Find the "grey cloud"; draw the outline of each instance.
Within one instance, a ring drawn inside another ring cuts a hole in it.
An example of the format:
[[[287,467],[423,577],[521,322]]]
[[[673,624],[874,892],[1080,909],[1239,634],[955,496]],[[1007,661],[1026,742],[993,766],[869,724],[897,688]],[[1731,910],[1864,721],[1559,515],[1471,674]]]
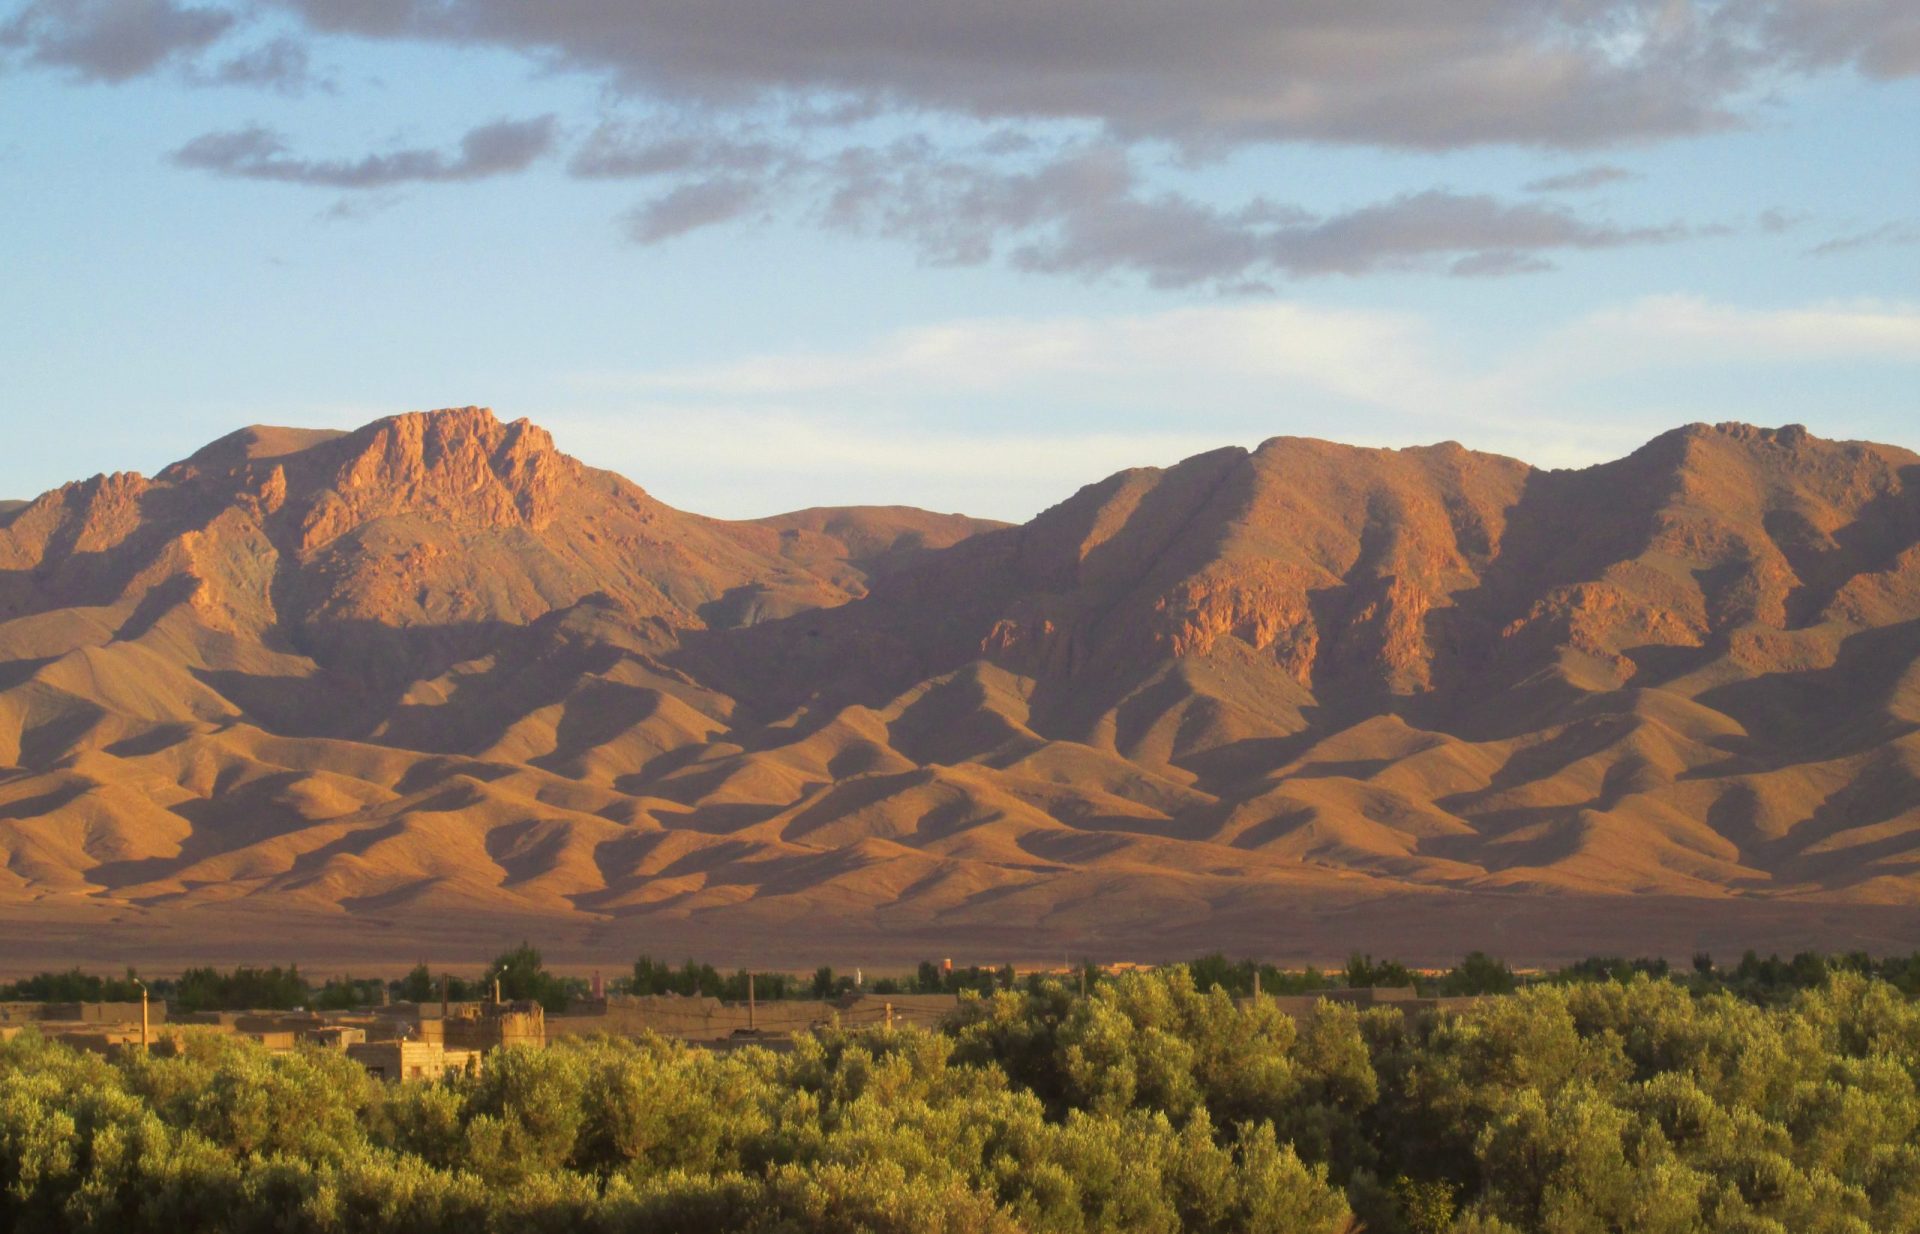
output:
[[[1120,272],[1140,272],[1156,287],[1183,287],[1206,282],[1240,282],[1266,268],[1286,266],[1277,256],[1271,235],[1183,196],[1167,194],[1149,198],[1117,197],[1092,209],[1077,207],[1059,218],[1051,235],[1013,249],[1012,264],[1026,270],[1097,277]]]
[[[1852,66],[1871,77],[1896,78],[1920,74],[1920,8],[1910,0],[1771,0],[1757,6],[1764,13],[1758,19],[1768,46],[1783,59],[1807,67]]]
[[[1028,166],[1009,168],[991,159],[945,159],[925,141],[912,140],[881,148],[852,148],[818,166],[814,179],[822,201],[818,214],[830,227],[909,240],[926,259],[940,264],[981,264],[1004,250],[1015,266],[1036,271],[1097,275],[1130,269],[1158,286],[1179,286],[1233,278],[1264,262],[1263,234],[1274,226],[1304,224],[1311,217],[1295,208],[1260,200],[1226,212],[1176,193],[1146,191],[1126,150],[1109,144],[1070,150]]]
[[[402,201],[402,195],[394,192],[376,192],[350,195],[341,197],[316,216],[321,222],[358,222],[393,208]]]
[[[994,164],[944,158],[925,139],[912,139],[886,147],[857,147],[844,150],[815,169],[822,221],[839,229],[911,240],[926,258],[940,264],[971,265],[991,260],[1001,240],[1050,224],[1071,228],[1126,208],[1134,189],[1134,172],[1123,150],[1107,148],[1073,152],[1030,169],[1010,170]],[[1038,260],[1031,250],[1023,261]]]
[[[181,5],[169,0],[33,0],[0,28],[0,46],[19,49],[30,62],[65,69],[84,80],[121,83],[203,50],[229,32],[238,20],[232,12],[219,8]]]
[[[765,203],[785,203],[829,228],[904,241],[935,264],[976,265],[1001,259],[1019,269],[1092,278],[1134,274],[1161,288],[1212,285],[1226,291],[1259,286],[1270,276],[1358,275],[1396,269],[1446,269],[1458,275],[1494,276],[1546,269],[1550,252],[1665,242],[1690,234],[1682,227],[1621,227],[1588,221],[1563,208],[1433,190],[1323,217],[1264,198],[1228,210],[1144,183],[1127,149],[1107,142],[1069,148],[1037,161],[950,156],[923,137],[878,147],[856,146],[812,159],[791,152],[766,159],[763,176],[749,178],[727,163],[734,149],[723,139],[671,148],[671,156],[627,160],[647,176],[688,173],[686,181],[628,216],[628,234],[647,244],[738,217]],[[702,149],[715,153],[713,165],[700,163]]]
[[[1276,237],[1277,261],[1294,273],[1363,273],[1382,268],[1404,268],[1437,256],[1462,255],[1454,271],[1466,274],[1509,272],[1525,267],[1520,260],[1553,250],[1606,248],[1671,241],[1689,234],[1682,226],[1623,228],[1588,222],[1566,210],[1532,204],[1508,205],[1488,196],[1429,191],[1358,209]]]
[[[499,121],[470,130],[462,139],[460,157],[439,179],[469,179],[522,170],[552,147],[556,131],[555,116],[548,115],[520,121]]]
[[[1769,208],[1760,212],[1756,220],[1762,232],[1768,234],[1781,234],[1799,227],[1809,221],[1812,216],[1803,212],[1789,211],[1777,208]]]
[[[875,10],[870,0],[657,0],[639,5],[585,0],[278,0],[320,31],[504,46],[575,68],[609,74],[629,91],[728,106],[805,96],[809,111],[863,117],[880,108],[931,108],[988,117],[1063,118],[1097,122],[1118,139],[1164,138],[1199,148],[1245,141],[1303,139],[1430,149],[1502,142],[1579,148],[1700,131],[1735,123],[1734,101],[1766,59],[1751,23],[1727,12],[1742,6],[1675,0],[1345,0],[1222,0],[1197,6],[1169,0],[967,0]]]
[[[693,171],[764,172],[788,159],[780,148],[769,142],[717,138],[707,135],[683,136],[663,135],[630,126],[604,124],[596,128],[569,163],[569,172],[586,179],[641,178]]]
[[[550,115],[526,120],[497,122],[472,129],[461,140],[458,154],[450,156],[438,150],[411,149],[347,160],[315,160],[291,156],[283,139],[270,130],[258,127],[204,134],[178,149],[171,157],[176,165],[229,177],[355,190],[384,188],[404,183],[471,181],[521,171],[552,148],[556,133],[555,119]]]
[[[1616,183],[1639,179],[1638,174],[1617,166],[1601,164],[1538,179],[1527,184],[1526,191],[1536,193],[1555,193],[1588,191]]]
[[[761,190],[749,181],[729,178],[717,178],[684,184],[630,212],[625,221],[628,236],[639,244],[653,244],[702,228],[729,221],[753,209],[761,199]]]
[[[1498,277],[1551,270],[1554,265],[1546,259],[1533,254],[1508,250],[1496,250],[1476,253],[1455,260],[1448,268],[1448,272],[1457,277]]]
[[[1320,218],[1292,206],[1259,199],[1237,209],[1221,209],[1182,195],[1144,189],[1124,151],[1106,148],[1067,155],[1031,171],[1009,173],[948,165],[917,168],[911,158],[893,180],[875,171],[869,159],[840,163],[825,217],[839,225],[907,238],[934,260],[971,264],[987,260],[1003,247],[1017,268],[1094,277],[1131,272],[1162,288],[1211,283],[1229,286],[1274,274],[1301,277],[1423,267],[1449,260],[1461,274],[1517,273],[1546,267],[1543,251],[1613,247],[1679,238],[1679,228],[1619,228],[1588,223],[1565,210],[1434,191]]]
[[[1830,239],[1807,250],[1809,256],[1832,256],[1868,248],[1893,247],[1920,244],[1920,223],[1908,222],[1890,222],[1879,226]]]
[[[312,88],[331,89],[330,85],[313,74],[307,49],[295,40],[279,37],[246,52],[222,60],[210,70],[195,72],[191,78],[200,84],[267,88],[288,94],[297,94]]]

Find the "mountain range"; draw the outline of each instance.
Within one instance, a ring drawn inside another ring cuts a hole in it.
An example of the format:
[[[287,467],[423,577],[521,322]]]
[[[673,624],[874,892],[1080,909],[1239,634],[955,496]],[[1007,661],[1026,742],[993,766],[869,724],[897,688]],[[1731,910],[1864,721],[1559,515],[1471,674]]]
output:
[[[103,474],[0,509],[0,923],[11,959],[317,955],[371,962],[486,951],[506,932],[558,939],[562,956],[658,949],[805,961],[817,954],[1037,959],[1075,949],[1138,957],[1202,947],[1326,959],[1363,945],[1418,961],[1481,945],[1524,960],[1606,951],[1913,944],[1920,936],[1920,457],[1898,448],[1732,424],[1678,428],[1614,463],[1551,471],[1451,444],[1385,451],[1286,437],[1106,477],[1019,526],[901,507],[820,508],[745,522],[697,517],[561,453],[540,427],[467,408],[392,416],[349,433],[254,426],[153,475]]]

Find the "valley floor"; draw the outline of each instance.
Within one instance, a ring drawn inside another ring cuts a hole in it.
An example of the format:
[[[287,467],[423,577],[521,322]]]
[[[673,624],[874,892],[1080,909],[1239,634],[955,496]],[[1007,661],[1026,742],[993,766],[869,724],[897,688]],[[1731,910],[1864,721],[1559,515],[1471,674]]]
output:
[[[603,919],[473,912],[387,915],[311,912],[246,905],[135,909],[53,899],[0,905],[0,980],[71,966],[165,971],[195,964],[299,964],[310,971],[349,970],[361,975],[399,974],[421,961],[450,966],[479,964],[518,941],[531,940],[559,970],[622,969],[637,954],[700,957],[721,965],[796,970],[826,963],[841,969],[909,966],[923,959],[952,957],[957,964],[1052,966],[1067,960],[1163,962],[1216,950],[1288,966],[1334,966],[1361,951],[1417,966],[1443,966],[1479,949],[1521,966],[1553,966],[1591,955],[1664,956],[1680,964],[1702,951],[1729,962],[1747,950],[1788,955],[1801,951],[1893,953],[1911,951],[1920,939],[1920,907],[1759,900],[1429,893],[1362,900],[1310,896],[1174,919],[1121,926],[1064,922],[1056,927],[919,924],[890,926],[875,920],[777,921],[748,910],[691,917],[643,916]]]

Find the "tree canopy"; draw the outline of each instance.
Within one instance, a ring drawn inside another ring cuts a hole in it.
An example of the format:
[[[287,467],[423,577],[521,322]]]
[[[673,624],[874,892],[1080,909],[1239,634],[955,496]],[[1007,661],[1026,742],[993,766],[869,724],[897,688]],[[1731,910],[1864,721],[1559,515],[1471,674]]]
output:
[[[1614,967],[1442,1012],[1323,1005],[1298,1021],[1181,966],[1094,982],[1044,980],[967,998],[940,1033],[899,1027],[801,1037],[790,1051],[705,1052],[662,1040],[566,1039],[548,1048],[493,1051],[476,1070],[413,1086],[380,1084],[342,1055],[311,1048],[278,1055],[234,1037],[191,1035],[178,1057],[81,1054],[27,1032],[0,1046],[0,1228],[22,1231],[732,1231],[896,1234],[1287,1231],[1386,1234],[1629,1231],[1657,1234],[1912,1234],[1920,1229],[1920,1011],[1896,984],[1835,962],[1814,985],[1762,996]],[[1458,969],[1500,982],[1506,966],[1477,960]]]

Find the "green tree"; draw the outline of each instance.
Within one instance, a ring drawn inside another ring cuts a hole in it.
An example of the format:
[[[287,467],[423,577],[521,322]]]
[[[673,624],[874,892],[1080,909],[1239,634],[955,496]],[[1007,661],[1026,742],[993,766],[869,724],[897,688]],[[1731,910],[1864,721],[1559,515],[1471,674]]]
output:
[[[393,986],[394,996],[403,1001],[424,1004],[437,1000],[440,996],[440,991],[427,965],[422,962],[410,970],[406,976]]]
[[[62,973],[44,973],[9,984],[0,984],[0,1001],[49,1002],[138,1002],[141,995],[135,971],[129,968],[124,979],[103,978],[97,975],[84,973],[77,967]]]
[[[1371,955],[1356,953],[1348,959],[1344,972],[1345,983],[1348,988],[1402,988],[1417,985],[1413,973],[1400,963],[1393,961],[1375,961]]]
[[[1516,987],[1516,978],[1507,964],[1480,951],[1474,951],[1467,956],[1441,980],[1441,992],[1450,996],[1469,996],[1511,993]]]
[[[547,1012],[564,1011],[569,1001],[571,992],[568,984],[547,972],[540,952],[524,941],[521,945],[496,957],[490,970],[498,982],[502,997],[507,1000],[527,1000],[539,1002]]]
[[[187,969],[173,986],[170,1000],[178,1010],[191,1012],[209,1010],[287,1010],[308,1005],[313,994],[295,964],[283,969],[277,966],[267,969],[241,966],[228,973],[209,967]]]

